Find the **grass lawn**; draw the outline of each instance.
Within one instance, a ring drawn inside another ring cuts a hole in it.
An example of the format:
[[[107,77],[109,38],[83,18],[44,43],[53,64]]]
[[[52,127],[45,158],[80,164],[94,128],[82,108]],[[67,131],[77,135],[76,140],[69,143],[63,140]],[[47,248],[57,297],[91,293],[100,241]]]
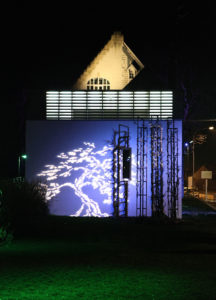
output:
[[[186,214],[181,222],[172,223],[167,220],[140,219],[132,218],[124,219],[100,218],[75,218],[51,216],[47,219],[33,222],[26,231],[21,226],[14,240],[10,245],[0,247],[0,300],[11,299],[33,299],[37,300],[48,299],[137,299],[185,299],[216,299],[216,215],[210,215],[190,216]]]

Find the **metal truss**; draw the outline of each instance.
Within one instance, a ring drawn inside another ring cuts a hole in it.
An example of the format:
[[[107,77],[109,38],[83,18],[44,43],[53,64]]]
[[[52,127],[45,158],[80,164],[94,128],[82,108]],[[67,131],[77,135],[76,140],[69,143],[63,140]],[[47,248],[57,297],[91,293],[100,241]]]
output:
[[[147,151],[148,133],[148,129],[145,125],[145,121],[143,120],[138,120],[137,123],[137,159],[136,180],[136,216],[147,216],[147,156]]]
[[[167,120],[167,187],[168,209],[168,216],[171,218],[175,219],[177,216],[178,205],[179,179],[178,174],[179,170],[178,161],[178,128],[175,128],[175,124],[174,120]]]
[[[151,186],[152,208],[152,216],[162,216],[164,213],[164,209],[163,188],[163,173],[162,152],[162,128],[160,124],[158,119],[154,120],[152,120],[151,125]]]
[[[113,142],[114,146],[113,151],[113,206],[114,210],[113,214],[115,217],[124,216],[128,216],[128,180],[124,179],[123,178],[122,174],[123,162],[123,150],[127,148],[129,148],[129,127],[124,125],[119,124],[119,126],[118,131],[114,131],[114,135]]]

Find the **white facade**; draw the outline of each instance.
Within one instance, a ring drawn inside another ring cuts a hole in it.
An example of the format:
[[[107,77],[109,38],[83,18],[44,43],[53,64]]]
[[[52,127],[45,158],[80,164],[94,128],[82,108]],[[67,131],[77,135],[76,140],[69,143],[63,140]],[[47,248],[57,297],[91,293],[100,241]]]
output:
[[[129,82],[135,78],[140,71],[145,67],[141,62],[129,48],[124,41],[124,37],[121,33],[115,32],[112,36],[110,40],[90,64],[83,73],[78,79],[73,88],[75,90],[122,90]]]

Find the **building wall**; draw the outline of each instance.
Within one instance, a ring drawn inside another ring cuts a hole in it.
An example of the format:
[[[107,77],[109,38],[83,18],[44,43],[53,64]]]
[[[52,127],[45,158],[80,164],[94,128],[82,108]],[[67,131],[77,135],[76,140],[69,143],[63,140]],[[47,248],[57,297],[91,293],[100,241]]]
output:
[[[113,188],[112,166],[113,156],[112,147],[113,132],[118,129],[119,124],[128,126],[130,134],[129,145],[132,150],[132,168],[131,179],[129,183],[128,212],[128,216],[136,216],[136,185],[137,181],[136,177],[137,159],[137,124],[133,120],[85,121],[27,121],[26,144],[26,150],[28,157],[26,164],[26,180],[31,181],[39,180],[48,186],[47,199],[48,200],[51,214],[74,216],[96,216],[101,217],[112,216],[113,212]],[[168,174],[170,171],[168,166],[167,143],[167,121],[163,120],[158,120],[161,127],[162,137],[161,141],[162,153],[161,157],[163,198],[164,204],[164,213],[169,215],[168,190]],[[178,132],[176,151],[178,163],[176,170],[178,177],[177,217],[181,219],[182,213],[182,208],[181,204],[183,195],[182,164],[182,122],[178,120],[174,120],[174,125]],[[152,175],[151,166],[153,162],[151,133],[152,121],[145,120],[145,122],[148,133],[147,147],[148,151],[147,156],[147,216],[152,216]]]
[[[119,33],[114,33],[110,40],[95,58],[83,73],[77,81],[73,88],[76,90],[86,90],[88,81],[101,78],[109,81],[110,85],[109,89],[116,90],[122,90],[139,72],[144,66],[138,59],[125,43],[123,35]],[[136,61],[136,67],[132,64]],[[104,89],[104,85],[102,83],[102,89]]]

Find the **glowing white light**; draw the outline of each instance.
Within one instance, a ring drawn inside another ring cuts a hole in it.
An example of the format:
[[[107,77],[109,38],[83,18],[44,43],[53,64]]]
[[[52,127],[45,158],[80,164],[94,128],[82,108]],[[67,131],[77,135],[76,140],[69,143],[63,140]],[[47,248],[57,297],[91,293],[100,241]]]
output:
[[[39,176],[46,177],[47,181],[47,190],[46,199],[50,200],[58,194],[60,193],[63,187],[70,187],[81,200],[81,206],[72,216],[80,216],[81,214],[85,216],[94,216],[103,217],[110,216],[106,213],[102,213],[98,203],[87,195],[84,191],[84,187],[90,186],[94,189],[98,189],[101,195],[105,195],[106,197],[103,201],[103,203],[108,205],[112,204],[112,190],[111,179],[112,158],[105,158],[102,162],[100,158],[106,156],[109,152],[111,155],[112,147],[110,146],[104,146],[102,150],[94,151],[96,147],[94,143],[84,142],[85,148],[81,147],[68,152],[58,154],[57,157],[61,160],[58,165],[49,164],[44,167],[47,169],[36,175]],[[67,182],[60,184],[57,182],[60,177],[70,177],[73,172],[82,171],[81,175],[74,180],[74,182]]]
[[[47,119],[54,119],[55,115],[48,115],[55,108],[56,115],[56,119],[69,119],[86,117],[87,111],[89,117],[100,118],[104,116],[112,116],[112,114],[118,112],[118,118],[133,118],[142,114],[142,110],[149,109],[144,113],[150,116],[153,114],[158,115],[161,117],[166,117],[167,115],[163,110],[164,107],[169,107],[171,111],[169,112],[172,116],[173,104],[173,95],[172,91],[153,91],[147,92],[139,91],[135,92],[117,91],[65,91],[57,92],[59,91],[48,91],[46,94],[46,113]],[[154,111],[154,107],[157,107],[157,111]],[[125,114],[126,110],[131,111]],[[94,111],[97,110],[97,113]]]

